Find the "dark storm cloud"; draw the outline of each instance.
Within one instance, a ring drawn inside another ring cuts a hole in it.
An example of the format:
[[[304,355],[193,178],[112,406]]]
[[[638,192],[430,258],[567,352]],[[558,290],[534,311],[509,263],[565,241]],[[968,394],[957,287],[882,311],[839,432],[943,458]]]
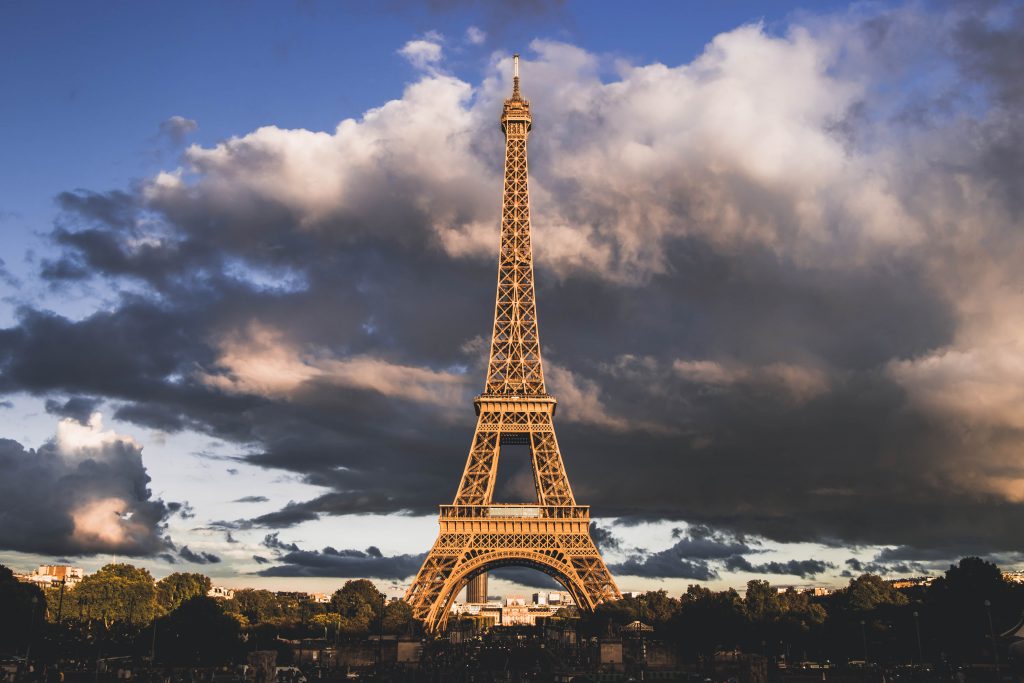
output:
[[[609,529],[600,526],[595,522],[591,522],[589,527],[590,535],[595,544],[600,551],[617,550],[620,546],[620,542]]]
[[[921,401],[921,389],[944,383],[912,374],[957,358],[962,311],[994,299],[983,290],[964,303],[956,298],[979,282],[1015,282],[1013,204],[1020,121],[1005,111],[991,121],[980,106],[956,110],[961,121],[977,115],[976,149],[935,103],[951,84],[937,88],[925,116],[902,116],[915,102],[889,102],[856,87],[904,60],[911,72],[940,58],[895,15],[852,31],[849,45],[801,44],[748,27],[723,37],[694,69],[639,68],[611,87],[597,82],[574,47],[540,43],[529,85],[540,119],[531,138],[540,317],[550,388],[559,397],[558,436],[575,492],[602,517],[685,520],[696,524],[668,550],[629,558],[614,570],[644,576],[715,577],[717,563],[753,553],[745,533],[781,541],[913,545],[956,555],[959,548],[1019,549],[1024,507],[1000,489],[1018,466],[995,455],[982,477],[960,476],[1019,440],[1019,423],[974,426]],[[268,129],[186,153],[190,181],[166,173],[135,191],[63,193],[53,239],[61,255],[42,265],[42,275],[69,288],[87,277],[134,286],[116,304],[75,320],[27,306],[0,336],[0,390],[46,397],[91,396],[116,406],[117,418],[164,431],[193,430],[243,446],[248,464],[292,473],[329,492],[259,517],[219,523],[219,528],[284,528],[333,514],[432,513],[455,493],[474,423],[470,399],[483,385],[479,336],[490,333],[502,145],[494,123],[504,90],[478,90],[443,76],[426,79],[350,133],[374,155],[362,162],[342,136]],[[990,79],[1009,102],[1022,72],[999,68],[999,58],[1015,59],[1014,35],[966,19],[953,21],[962,68]],[[365,566],[390,577],[401,559],[276,547],[289,561],[264,571],[326,577]],[[746,83],[750,49],[773,58],[782,78],[762,92],[716,94],[715,84]],[[715,97],[725,112],[745,96],[759,116],[725,123],[691,103]],[[838,82],[826,55],[847,54],[842,66],[868,75]],[[763,563],[759,572],[812,572],[819,565]],[[964,244],[1001,245],[985,255],[961,252]],[[615,539],[595,525],[595,541],[611,549]],[[563,83],[579,89],[580,97],[563,98]],[[982,329],[979,337],[1016,338]]]
[[[221,562],[221,558],[214,554],[202,551],[198,552],[193,552],[186,546],[182,546],[178,552],[179,556],[186,561],[197,564],[213,564]]]
[[[848,558],[844,564],[848,568],[841,572],[841,576],[851,577],[866,573],[876,574],[881,576],[919,574],[925,574],[929,571],[919,563],[895,562],[883,562],[877,561],[863,562],[855,558]]]
[[[792,575],[804,578],[811,578],[830,569],[835,569],[835,564],[812,559],[804,560],[791,560],[784,562],[773,561],[755,564],[751,563],[744,557],[738,555],[728,558],[725,562],[725,566],[728,570],[755,573],[779,575]]]
[[[251,495],[249,496],[245,496],[237,499],[231,502],[240,503],[261,503],[270,501],[266,496]]]
[[[533,569],[522,567],[502,567],[489,571],[489,580],[494,579],[508,581],[522,586],[544,590],[561,591],[566,589],[558,581],[544,573]]]
[[[426,555],[403,555],[384,557],[379,550],[372,546],[365,551],[350,549],[338,550],[329,546],[320,551],[291,550],[276,558],[277,565],[260,570],[256,573],[263,576],[300,577],[328,577],[349,578],[354,577],[388,579],[403,579],[415,574],[419,569]],[[282,548],[296,546],[280,544]]]
[[[84,425],[88,423],[93,412],[103,403],[102,399],[88,397],[74,396],[63,402],[52,399],[47,399],[44,404],[46,412],[52,414],[73,419]]]
[[[717,572],[708,562],[739,557],[740,553],[757,552],[740,538],[712,529],[705,525],[694,525],[683,532],[678,529],[673,530],[673,538],[678,539],[670,548],[652,553],[642,553],[629,557],[626,561],[611,566],[612,572],[637,576],[669,578],[689,578],[703,580],[718,578]]]
[[[682,558],[670,548],[647,556],[630,558],[623,562],[609,565],[612,574],[656,578],[671,578],[692,579],[705,581],[718,578],[718,573],[704,560],[690,560]]]
[[[261,565],[268,564],[272,561],[262,556],[256,555],[252,555],[253,559],[256,563]]]
[[[284,552],[297,552],[301,549],[294,543],[285,543],[279,539],[279,533],[275,532],[276,533],[267,534],[261,544],[266,547],[279,553]]]
[[[140,448],[129,440],[110,440],[78,448],[66,434],[63,443],[60,436],[36,450],[29,450],[9,438],[0,441],[0,548],[42,554],[90,555],[104,553],[133,556],[151,555],[169,546],[163,534],[164,524],[171,511],[163,501],[153,499],[148,487],[150,479],[142,463]]]

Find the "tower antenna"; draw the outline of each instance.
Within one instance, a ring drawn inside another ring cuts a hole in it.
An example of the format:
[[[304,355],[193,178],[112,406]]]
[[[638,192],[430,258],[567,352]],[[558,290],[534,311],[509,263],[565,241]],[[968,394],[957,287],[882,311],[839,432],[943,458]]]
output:
[[[520,91],[519,62],[519,54],[517,53],[513,55],[514,76],[513,95],[513,99],[521,99]]]

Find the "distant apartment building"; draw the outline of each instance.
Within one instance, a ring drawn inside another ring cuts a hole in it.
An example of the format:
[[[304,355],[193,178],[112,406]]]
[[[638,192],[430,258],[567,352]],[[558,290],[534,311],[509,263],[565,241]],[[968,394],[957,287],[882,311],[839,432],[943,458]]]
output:
[[[1024,571],[1007,571],[1003,573],[1003,577],[1005,581],[1024,584]]]
[[[15,575],[18,580],[27,583],[32,583],[44,588],[60,585],[63,581],[65,588],[73,588],[84,578],[85,574],[83,568],[66,565],[41,565],[31,573]]]
[[[936,577],[930,576],[924,576],[920,577],[915,577],[894,579],[889,581],[889,584],[895,589],[903,589],[917,587],[929,586],[935,581]]]
[[[553,616],[560,608],[573,605],[574,602],[569,594],[560,592],[539,592],[532,595],[532,602],[528,603],[524,596],[510,595],[503,600],[491,601],[484,603],[454,603],[451,609],[453,615],[476,618],[489,625],[535,625],[539,619]]]
[[[783,594],[791,590],[800,594],[804,594],[816,597],[820,597],[830,595],[835,592],[835,588],[819,586],[776,586],[777,594]]]
[[[212,586],[209,590],[207,594],[208,597],[219,599],[233,599],[235,594],[235,590],[230,588],[218,586]]]
[[[532,605],[549,605],[557,607],[569,606],[575,604],[572,598],[569,594],[560,592],[549,592],[545,593],[534,593],[532,596]]]

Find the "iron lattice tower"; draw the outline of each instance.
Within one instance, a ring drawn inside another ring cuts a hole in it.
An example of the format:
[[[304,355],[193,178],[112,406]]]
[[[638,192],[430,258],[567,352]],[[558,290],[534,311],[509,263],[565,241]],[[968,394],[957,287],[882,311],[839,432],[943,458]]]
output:
[[[551,575],[569,591],[580,608],[591,610],[600,602],[622,596],[589,534],[589,507],[577,505],[566,474],[553,427],[556,400],[545,391],[538,329],[529,213],[527,139],[532,126],[530,103],[521,97],[516,54],[513,95],[505,101],[500,123],[506,138],[500,253],[494,322],[485,389],[474,401],[478,420],[468,459],[453,504],[440,506],[440,533],[406,595],[415,617],[423,622],[427,631],[443,629],[455,597],[470,580],[494,568],[511,565],[532,567]],[[496,504],[492,501],[501,447],[514,444],[529,444],[537,503]]]

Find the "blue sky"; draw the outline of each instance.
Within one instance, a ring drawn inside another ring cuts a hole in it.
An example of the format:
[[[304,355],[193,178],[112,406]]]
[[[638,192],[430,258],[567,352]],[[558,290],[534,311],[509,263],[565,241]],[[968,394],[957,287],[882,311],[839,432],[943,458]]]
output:
[[[522,51],[524,88],[536,107],[531,158],[542,336],[560,406],[560,436],[570,476],[610,538],[605,550],[624,590],[665,586],[674,592],[699,579],[721,587],[763,576],[784,584],[840,583],[861,566],[889,574],[934,571],[967,552],[1017,566],[1024,548],[988,521],[1024,515],[1018,383],[1019,192],[1015,60],[1021,59],[1018,4],[767,2],[557,3],[396,2],[362,6],[344,3],[5,3],[0,6],[0,259],[0,371],[2,456],[23,490],[51,493],[26,464],[53,455],[59,475],[90,457],[111,467],[111,481],[81,494],[49,530],[0,534],[0,560],[21,568],[63,555],[92,568],[115,556],[132,557],[159,575],[191,565],[183,546],[219,559],[195,566],[227,584],[329,588],[362,570],[399,592],[436,531],[431,509],[454,492],[473,425],[469,399],[484,379],[476,357],[487,333],[500,181],[498,105],[507,88],[509,54]],[[322,548],[352,550],[327,576],[309,568],[332,554]],[[121,527],[80,531],[116,508]],[[123,500],[147,476],[151,495]],[[439,321],[421,315],[436,300],[446,311]],[[397,398],[398,384],[419,398]]]

